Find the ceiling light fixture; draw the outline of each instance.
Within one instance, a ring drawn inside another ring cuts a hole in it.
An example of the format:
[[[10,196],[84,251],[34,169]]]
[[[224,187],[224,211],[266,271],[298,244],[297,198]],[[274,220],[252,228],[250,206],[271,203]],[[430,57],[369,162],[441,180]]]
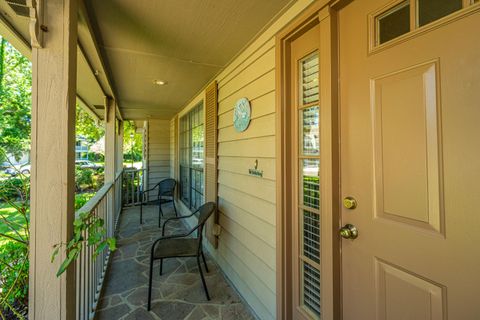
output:
[[[158,80],[153,80],[153,83],[156,85],[163,86],[161,85],[166,85],[167,83],[166,81]]]

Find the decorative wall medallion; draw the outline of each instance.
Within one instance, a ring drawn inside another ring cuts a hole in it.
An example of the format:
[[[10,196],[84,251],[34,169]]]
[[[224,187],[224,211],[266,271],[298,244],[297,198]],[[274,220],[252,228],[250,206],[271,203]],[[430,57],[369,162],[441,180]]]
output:
[[[248,127],[251,119],[251,108],[249,100],[246,98],[240,98],[236,103],[234,109],[233,119],[234,127],[237,132],[241,132],[245,131]]]

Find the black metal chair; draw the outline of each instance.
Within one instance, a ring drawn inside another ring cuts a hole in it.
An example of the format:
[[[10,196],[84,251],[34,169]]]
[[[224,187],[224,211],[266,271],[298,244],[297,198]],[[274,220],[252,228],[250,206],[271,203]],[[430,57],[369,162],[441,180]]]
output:
[[[153,271],[153,264],[155,260],[160,260],[160,275],[162,275],[163,259],[167,258],[182,257],[196,257],[199,271],[207,300],[210,300],[210,298],[203,273],[200,261],[200,257],[201,255],[207,273],[209,272],[208,269],[203,251],[202,243],[204,226],[206,222],[215,210],[216,206],[214,202],[208,202],[190,215],[170,218],[165,221],[162,230],[162,236],[153,243],[151,250],[149,277],[148,302],[148,309],[150,312],[151,306],[152,285]],[[168,222],[191,217],[199,211],[198,221],[197,225],[190,230],[182,234],[165,236],[165,227]],[[195,238],[187,237],[197,230],[197,235]]]
[[[154,205],[158,204],[159,208],[159,227],[161,227],[161,217],[163,216],[163,212],[161,206],[163,204],[167,203],[172,202],[174,207],[175,215],[178,216],[178,214],[175,205],[174,196],[174,192],[176,184],[176,180],[174,179],[168,178],[161,181],[152,188],[141,192],[140,199],[140,224],[143,224],[143,205]],[[158,191],[156,199],[148,201],[144,201],[146,193],[148,195],[149,192],[155,191],[158,187]]]

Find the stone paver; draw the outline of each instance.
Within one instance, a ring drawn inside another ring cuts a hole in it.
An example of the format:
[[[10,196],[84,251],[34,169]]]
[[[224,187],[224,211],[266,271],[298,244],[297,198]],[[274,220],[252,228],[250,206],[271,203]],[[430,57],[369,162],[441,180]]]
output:
[[[129,208],[124,210],[121,216],[117,243],[118,249],[114,252],[111,265],[105,280],[103,295],[98,305],[96,319],[101,320],[115,320],[119,319],[130,320],[138,319],[169,320],[244,319],[254,319],[248,307],[243,304],[236,291],[228,284],[215,263],[210,257],[206,255],[209,271],[205,276],[211,299],[206,301],[195,258],[185,258],[181,259],[173,258],[164,260],[163,275],[159,277],[159,261],[155,262],[153,274],[152,309],[149,313],[146,309],[147,300],[149,257],[151,246],[154,240],[161,236],[161,231],[158,227],[158,210],[156,206],[146,206],[144,210],[144,224],[139,226],[139,208]],[[168,224],[167,234],[180,233],[186,229],[181,222]],[[165,218],[173,216],[173,210],[167,204],[164,208]]]

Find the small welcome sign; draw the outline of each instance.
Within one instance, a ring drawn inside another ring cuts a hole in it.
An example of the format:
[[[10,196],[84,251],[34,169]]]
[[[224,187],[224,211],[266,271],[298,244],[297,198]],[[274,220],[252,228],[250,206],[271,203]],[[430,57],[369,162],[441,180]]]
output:
[[[263,170],[259,170],[258,167],[258,160],[255,160],[254,167],[254,168],[249,169],[249,174],[255,176],[259,177],[263,177]]]

